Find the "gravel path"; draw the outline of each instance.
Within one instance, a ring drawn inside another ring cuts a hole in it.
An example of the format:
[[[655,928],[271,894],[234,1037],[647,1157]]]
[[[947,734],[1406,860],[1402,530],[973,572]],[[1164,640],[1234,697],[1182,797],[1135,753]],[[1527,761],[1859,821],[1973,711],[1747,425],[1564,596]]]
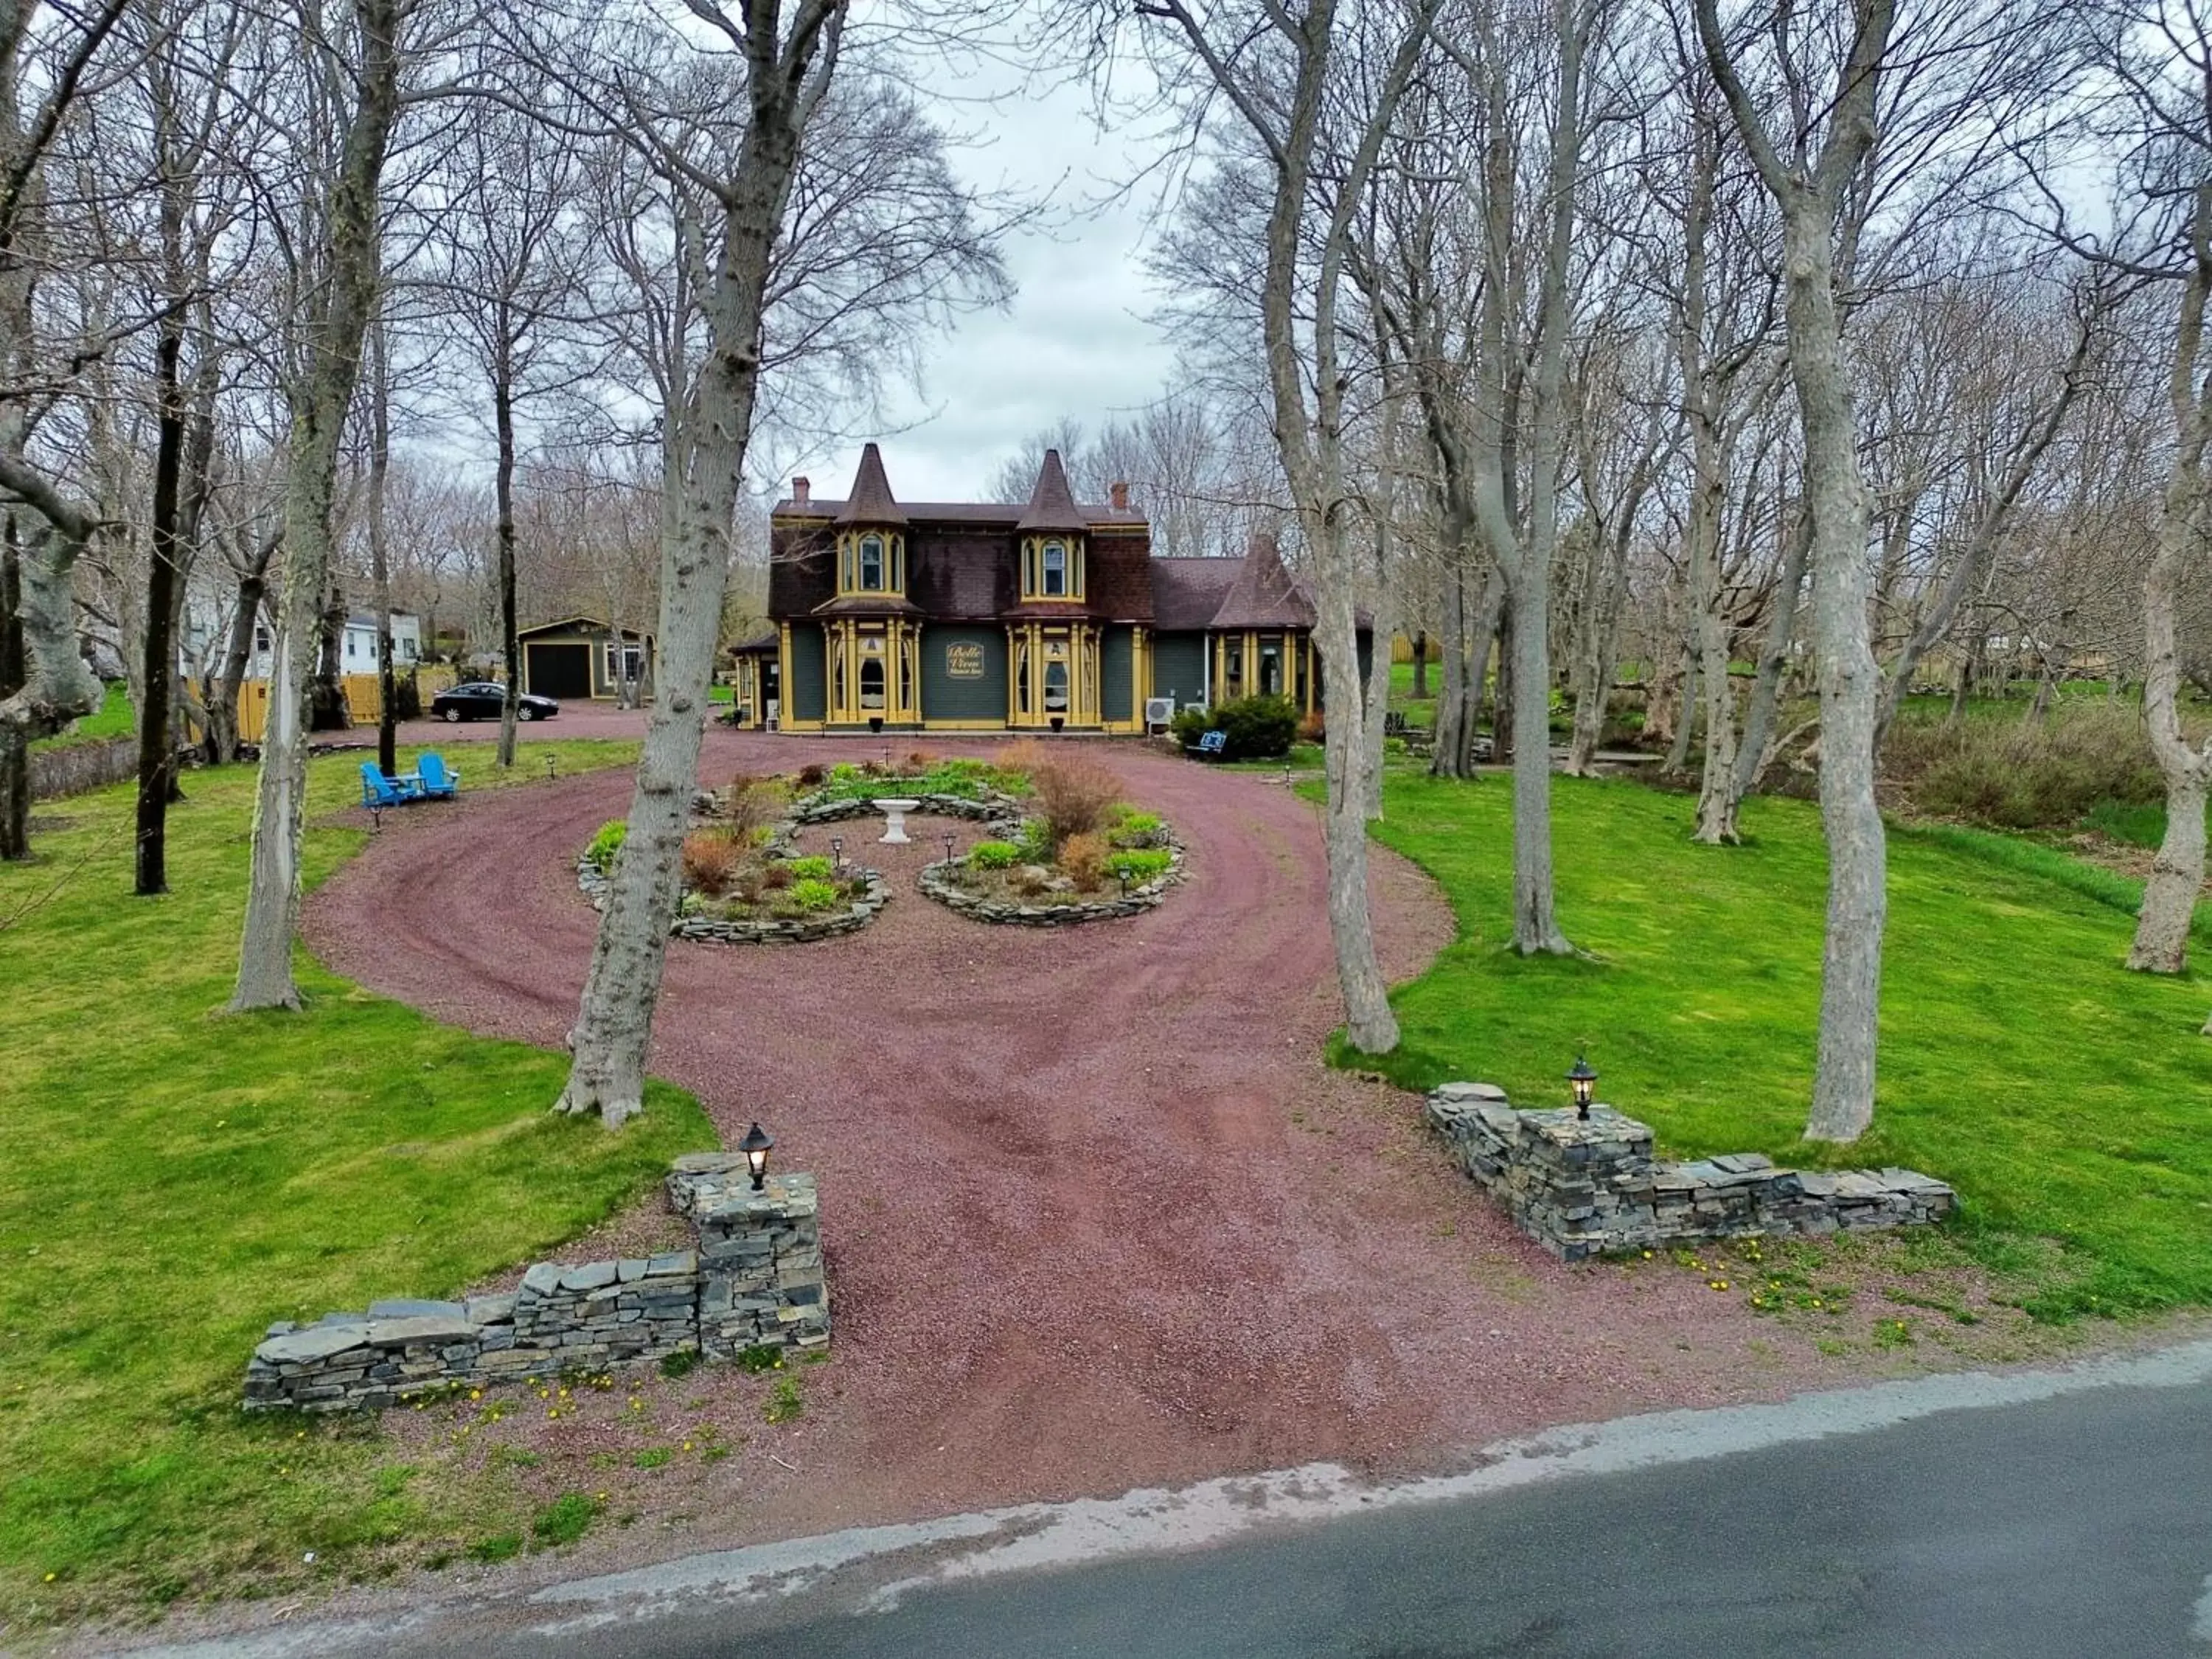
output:
[[[1317,815],[1275,782],[1102,744],[1135,802],[1165,814],[1191,846],[1190,880],[1147,916],[1057,933],[989,927],[957,917],[914,891],[914,872],[957,823],[917,818],[915,846],[884,848],[859,824],[841,827],[893,880],[895,902],[860,936],[805,947],[672,947],[651,1066],[699,1095],[729,1140],[757,1116],[778,1134],[780,1165],[819,1175],[836,1307],[835,1364],[810,1375],[806,1419],[775,1433],[775,1458],[738,1457],[703,1479],[682,1547],[1152,1485],[1328,1458],[1381,1471],[1434,1466],[1456,1449],[1539,1425],[1785,1393],[1817,1366],[1809,1351],[1683,1273],[1560,1267],[1516,1234],[1421,1135],[1407,1096],[1321,1064],[1322,1043],[1336,1020]],[[309,901],[305,931],[320,957],[354,979],[468,1028],[554,1046],[573,1017],[596,918],[574,890],[572,860],[597,823],[625,810],[629,775],[608,773],[480,795],[404,820]],[[1451,937],[1449,911],[1419,871],[1378,849],[1375,886],[1384,963],[1395,978],[1417,972]],[[855,744],[712,732],[703,778],[860,756]],[[633,1534],[632,1554],[679,1547]]]

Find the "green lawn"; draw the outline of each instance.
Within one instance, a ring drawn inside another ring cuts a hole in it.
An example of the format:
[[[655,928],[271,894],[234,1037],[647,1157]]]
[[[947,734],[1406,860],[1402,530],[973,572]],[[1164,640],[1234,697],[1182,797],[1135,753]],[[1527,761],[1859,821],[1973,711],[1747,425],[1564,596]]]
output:
[[[656,1086],[646,1116],[621,1134],[547,1113],[564,1073],[560,1056],[446,1029],[300,960],[306,1012],[224,1018],[242,909],[253,771],[191,773],[169,823],[170,896],[129,896],[131,788],[120,787],[39,809],[69,827],[34,830],[35,863],[0,868],[0,1115],[8,1128],[0,1188],[0,1633],[56,1619],[252,1586],[260,1595],[307,1576],[330,1582],[391,1542],[496,1518],[500,1493],[447,1487],[423,1493],[386,1464],[378,1428],[240,1418],[235,1401],[246,1358],[268,1322],[360,1306],[378,1295],[440,1295],[553,1247],[635,1196],[676,1152],[715,1144],[696,1101]],[[539,753],[558,753],[563,773],[633,759],[634,744],[533,742],[514,779],[542,777]],[[356,755],[314,763],[310,823],[357,798]],[[361,831],[325,826],[308,833],[308,875],[319,880],[362,844]],[[468,767],[471,789],[493,784],[495,768]]]
[[[2212,1304],[2212,1042],[2198,1034],[2212,1004],[2212,973],[2166,981],[2123,971],[2136,885],[2009,836],[1896,830],[1892,835],[1881,1082],[1875,1129],[1837,1162],[1906,1164],[1955,1182],[1965,1199],[1964,1239],[1992,1262],[2032,1237],[2061,1241],[2067,1262],[2033,1305],[2043,1315]],[[1748,1149],[1800,1160],[1817,1155],[1799,1142],[1813,1067],[1826,874],[1816,811],[1808,803],[1761,798],[1745,804],[1748,847],[1717,850],[1688,841],[1695,803],[1631,783],[1555,780],[1555,842],[1561,923],[1588,958],[1520,960],[1504,949],[1510,896],[1510,790],[1502,779],[1455,784],[1401,769],[1390,775],[1378,838],[1425,866],[1452,899],[1461,934],[1428,973],[1395,994],[1404,1042],[1386,1059],[1343,1055],[1419,1089],[1454,1078],[1495,1081],[1523,1103],[1564,1101],[1563,1075],[1583,1047],[1601,1074],[1601,1097],[1655,1124],[1663,1147],[1689,1156]],[[2200,912],[2199,935],[2212,951],[2212,923]]]
[[[33,750],[63,747],[129,734],[136,729],[136,715],[123,681],[107,684],[101,706],[93,713],[80,719],[66,730],[50,738],[34,740],[31,745]]]

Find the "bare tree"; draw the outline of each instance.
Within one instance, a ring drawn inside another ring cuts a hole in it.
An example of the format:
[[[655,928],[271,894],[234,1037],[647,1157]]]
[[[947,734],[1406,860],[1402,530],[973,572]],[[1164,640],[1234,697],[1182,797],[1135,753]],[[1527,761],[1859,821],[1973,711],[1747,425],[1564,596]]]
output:
[[[260,767],[248,896],[232,1012],[300,1006],[291,963],[301,892],[300,858],[307,783],[308,653],[319,634],[332,568],[334,497],[343,434],[359,377],[364,337],[377,311],[381,278],[380,185],[401,106],[405,29],[414,13],[412,0],[352,0],[343,43],[325,37],[308,42],[307,62],[319,103],[316,117],[337,140],[335,154],[311,159],[298,246],[297,354],[285,387],[290,421],[283,512],[282,597]]]
[[[1370,1054],[1395,1048],[1399,1036],[1374,945],[1368,903],[1364,747],[1368,729],[1357,647],[1357,558],[1348,543],[1354,506],[1346,470],[1346,339],[1340,318],[1346,262],[1365,193],[1441,0],[1418,0],[1403,9],[1340,20],[1335,0],[1310,0],[1297,11],[1280,4],[1218,9],[1202,17],[1182,0],[1139,0],[1139,15],[1161,23],[1181,60],[1167,71],[1202,106],[1211,94],[1224,98],[1262,156],[1268,186],[1261,322],[1276,442],[1314,576],[1318,617],[1316,636],[1336,706],[1326,730],[1328,906],[1350,1042]]]

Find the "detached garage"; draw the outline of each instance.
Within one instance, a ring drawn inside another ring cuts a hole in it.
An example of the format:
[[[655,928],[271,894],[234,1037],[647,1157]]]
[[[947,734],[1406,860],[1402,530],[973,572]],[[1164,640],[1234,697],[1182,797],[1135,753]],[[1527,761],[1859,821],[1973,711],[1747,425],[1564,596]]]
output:
[[[628,682],[637,702],[652,696],[653,636],[638,631],[615,629],[596,617],[574,617],[520,630],[524,692],[562,700],[616,700]]]

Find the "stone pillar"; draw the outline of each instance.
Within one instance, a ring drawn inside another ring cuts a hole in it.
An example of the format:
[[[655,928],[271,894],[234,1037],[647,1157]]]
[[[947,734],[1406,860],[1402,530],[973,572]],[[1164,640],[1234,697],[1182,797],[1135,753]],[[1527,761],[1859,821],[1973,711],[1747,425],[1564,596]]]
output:
[[[1504,1194],[1517,1222],[1565,1260],[1573,1261],[1609,1251],[1648,1245],[1657,1237],[1653,1204],[1653,1133],[1650,1127],[1603,1105],[1593,1105],[1586,1120],[1571,1109],[1521,1111],[1517,1115],[1516,1139]]]
[[[726,1358],[757,1346],[805,1348],[826,1345],[830,1334],[829,1298],[820,1243],[817,1187],[811,1173],[772,1176],[757,1193],[740,1170],[696,1182],[690,1207],[698,1231],[699,1337],[704,1352]]]

